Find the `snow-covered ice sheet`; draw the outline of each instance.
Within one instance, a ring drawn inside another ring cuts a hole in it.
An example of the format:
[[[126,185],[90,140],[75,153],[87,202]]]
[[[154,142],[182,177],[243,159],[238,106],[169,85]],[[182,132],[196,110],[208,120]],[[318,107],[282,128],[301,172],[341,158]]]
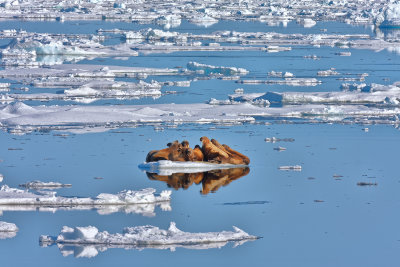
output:
[[[236,242],[236,245],[240,245],[247,241],[259,239],[259,237],[250,235],[242,230],[234,226],[234,231],[209,232],[203,233],[196,233],[184,232],[177,228],[174,222],[171,222],[169,229],[165,230],[149,225],[124,228],[123,233],[110,234],[107,231],[101,232],[94,226],[80,227],[73,228],[64,226],[60,234],[56,237],[44,235],[40,236],[40,244],[45,247],[56,243],[65,257],[73,253],[77,257],[95,257],[100,251],[104,251],[108,248],[115,248],[136,249],[141,250],[146,248],[161,249],[169,249],[173,251],[177,248],[181,247],[189,249],[199,249],[220,248],[232,241]]]
[[[243,167],[248,167],[248,165],[221,164],[212,163],[208,162],[177,162],[166,160],[162,160],[155,162],[145,162],[139,165],[138,167],[143,170],[152,173],[156,173],[162,175],[171,175],[174,173],[196,173],[203,172],[220,169],[238,168]]]

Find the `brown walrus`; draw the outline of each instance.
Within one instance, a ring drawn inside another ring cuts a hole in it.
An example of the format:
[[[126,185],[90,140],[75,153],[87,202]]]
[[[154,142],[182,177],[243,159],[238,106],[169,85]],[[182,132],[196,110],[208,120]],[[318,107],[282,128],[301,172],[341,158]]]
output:
[[[183,154],[182,144],[180,143],[177,140],[175,141],[166,145],[169,147],[161,150],[154,150],[149,152],[146,158],[147,162],[163,160],[180,161],[186,161],[184,153]]]
[[[237,164],[243,164],[243,163],[247,165],[250,163],[250,159],[246,156],[237,151],[236,151],[232,149],[227,145],[225,144],[221,145],[217,140],[213,139],[211,139],[211,142],[218,147],[226,152],[231,155],[232,159],[233,158],[235,159],[231,161],[243,162]]]
[[[249,165],[250,161],[248,157],[232,149],[228,146],[224,146],[220,144],[217,140],[213,139],[211,141],[205,136],[199,139],[203,142],[202,150],[204,155],[204,159],[209,162],[223,163],[238,164],[244,164]]]

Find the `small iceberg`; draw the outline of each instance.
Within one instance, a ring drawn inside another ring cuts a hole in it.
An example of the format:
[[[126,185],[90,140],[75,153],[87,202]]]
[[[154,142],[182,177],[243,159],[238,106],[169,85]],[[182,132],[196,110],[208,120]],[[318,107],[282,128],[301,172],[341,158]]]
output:
[[[222,169],[238,168],[243,167],[248,167],[248,165],[223,164],[212,163],[208,162],[203,162],[179,161],[161,160],[154,162],[145,162],[139,165],[138,164],[139,169],[152,173],[157,173],[161,175],[171,175],[175,173],[194,173],[205,172],[213,170]]]
[[[196,233],[184,232],[177,228],[174,222],[171,222],[169,229],[165,230],[149,225],[124,228],[122,233],[111,234],[106,231],[100,232],[95,226],[79,227],[72,228],[65,225],[57,237],[52,236],[42,235],[39,240],[42,247],[46,247],[50,245],[57,244],[64,256],[72,254],[76,257],[95,257],[100,251],[104,251],[110,248],[115,248],[136,249],[141,250],[146,248],[161,249],[169,249],[174,252],[177,247],[192,249],[199,249],[220,248],[232,241],[237,241],[236,245],[240,245],[247,241],[259,239],[259,237],[250,235],[237,227],[233,226],[234,231],[209,232],[203,233]]]

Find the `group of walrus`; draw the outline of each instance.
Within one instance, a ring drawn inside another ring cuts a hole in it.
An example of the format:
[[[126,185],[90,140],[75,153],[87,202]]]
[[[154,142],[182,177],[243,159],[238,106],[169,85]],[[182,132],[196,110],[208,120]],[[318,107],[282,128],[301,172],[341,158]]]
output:
[[[146,162],[152,162],[161,160],[180,161],[202,161],[220,164],[248,165],[250,163],[250,159],[246,156],[234,150],[225,144],[221,145],[217,140],[213,139],[209,140],[210,139],[204,136],[200,138],[203,147],[196,145],[194,149],[190,148],[188,141],[179,142],[178,140],[167,144],[167,148],[159,150],[153,150],[149,152],[146,158]]]

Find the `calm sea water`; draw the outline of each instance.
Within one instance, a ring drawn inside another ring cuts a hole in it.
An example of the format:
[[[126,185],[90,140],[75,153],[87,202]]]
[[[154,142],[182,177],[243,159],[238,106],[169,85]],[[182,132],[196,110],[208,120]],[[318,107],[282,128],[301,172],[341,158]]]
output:
[[[194,266],[323,266],[395,266],[399,259],[400,239],[398,209],[400,205],[400,175],[397,168],[400,145],[400,131],[390,125],[368,125],[369,132],[363,131],[364,125],[322,124],[282,124],[273,120],[271,124],[249,124],[238,126],[196,125],[182,125],[159,132],[152,127],[129,128],[97,133],[58,135],[63,132],[35,132],[21,136],[0,132],[0,171],[4,176],[3,184],[13,187],[32,180],[55,181],[72,184],[72,188],[60,189],[58,194],[65,196],[95,196],[102,192],[114,193],[126,189],[156,188],[158,192],[169,188],[164,181],[151,180],[136,166],[143,162],[148,150],[164,147],[169,141],[188,139],[192,145],[200,143],[199,138],[205,135],[228,144],[251,158],[250,173],[207,194],[201,194],[204,185],[193,184],[187,189],[172,189],[171,211],[155,210],[156,216],[148,217],[137,214],[116,213],[102,216],[96,211],[4,211],[0,220],[15,223],[20,229],[15,238],[0,240],[1,266],[130,266],[134,265],[155,266],[159,265]],[[254,52],[206,53],[179,53],[135,57],[124,61],[112,59],[99,59],[80,62],[87,64],[111,64],[127,66],[162,67],[184,66],[189,61],[218,65],[243,67],[250,71],[248,78],[266,77],[268,71],[291,71],[298,77],[314,77],[317,71],[334,67],[341,73],[370,73],[367,82],[387,84],[397,80],[399,56],[393,53],[352,50],[352,57],[338,57],[333,54],[341,49],[303,47],[276,54]],[[166,229],[173,220],[183,231],[200,232],[231,230],[233,225],[251,234],[263,237],[234,248],[229,244],[220,249],[197,250],[179,249],[175,251],[150,249],[139,250],[109,249],[93,258],[63,257],[56,245],[45,249],[39,246],[39,235],[57,235],[63,226],[83,226],[92,225],[112,233],[121,232],[124,227],[149,224]],[[210,80],[193,82],[190,88],[172,88],[183,92],[177,95],[163,96],[158,100],[147,99],[124,101],[99,101],[94,104],[116,103],[131,104],[166,103],[201,103],[211,98],[225,99],[236,87],[244,87],[246,92],[299,90],[322,91],[337,91],[342,82],[330,77],[321,79],[324,84],[311,88],[257,85],[253,86],[239,86],[231,81]],[[335,23],[318,23],[316,28],[305,29],[294,23],[286,27],[269,27],[260,23],[243,23],[223,22],[206,29],[185,23],[175,30],[198,32],[210,32],[223,29],[255,31],[304,32],[315,33],[326,27],[328,32],[373,34],[370,29]],[[19,28],[39,32],[94,33],[97,28],[119,28],[136,29],[150,26],[122,23],[100,22],[35,23],[34,22],[0,22],[0,28]],[[267,143],[263,139],[273,136],[280,138],[294,138],[295,142]],[[282,171],[277,168],[286,165],[302,165],[302,171]],[[315,53],[323,58],[316,61],[302,58]],[[377,183],[372,186],[357,186],[358,182]],[[288,149],[281,152],[274,150],[279,145]],[[46,104],[66,104],[54,101]],[[170,79],[164,76],[155,79]],[[32,89],[38,93],[43,89]]]

